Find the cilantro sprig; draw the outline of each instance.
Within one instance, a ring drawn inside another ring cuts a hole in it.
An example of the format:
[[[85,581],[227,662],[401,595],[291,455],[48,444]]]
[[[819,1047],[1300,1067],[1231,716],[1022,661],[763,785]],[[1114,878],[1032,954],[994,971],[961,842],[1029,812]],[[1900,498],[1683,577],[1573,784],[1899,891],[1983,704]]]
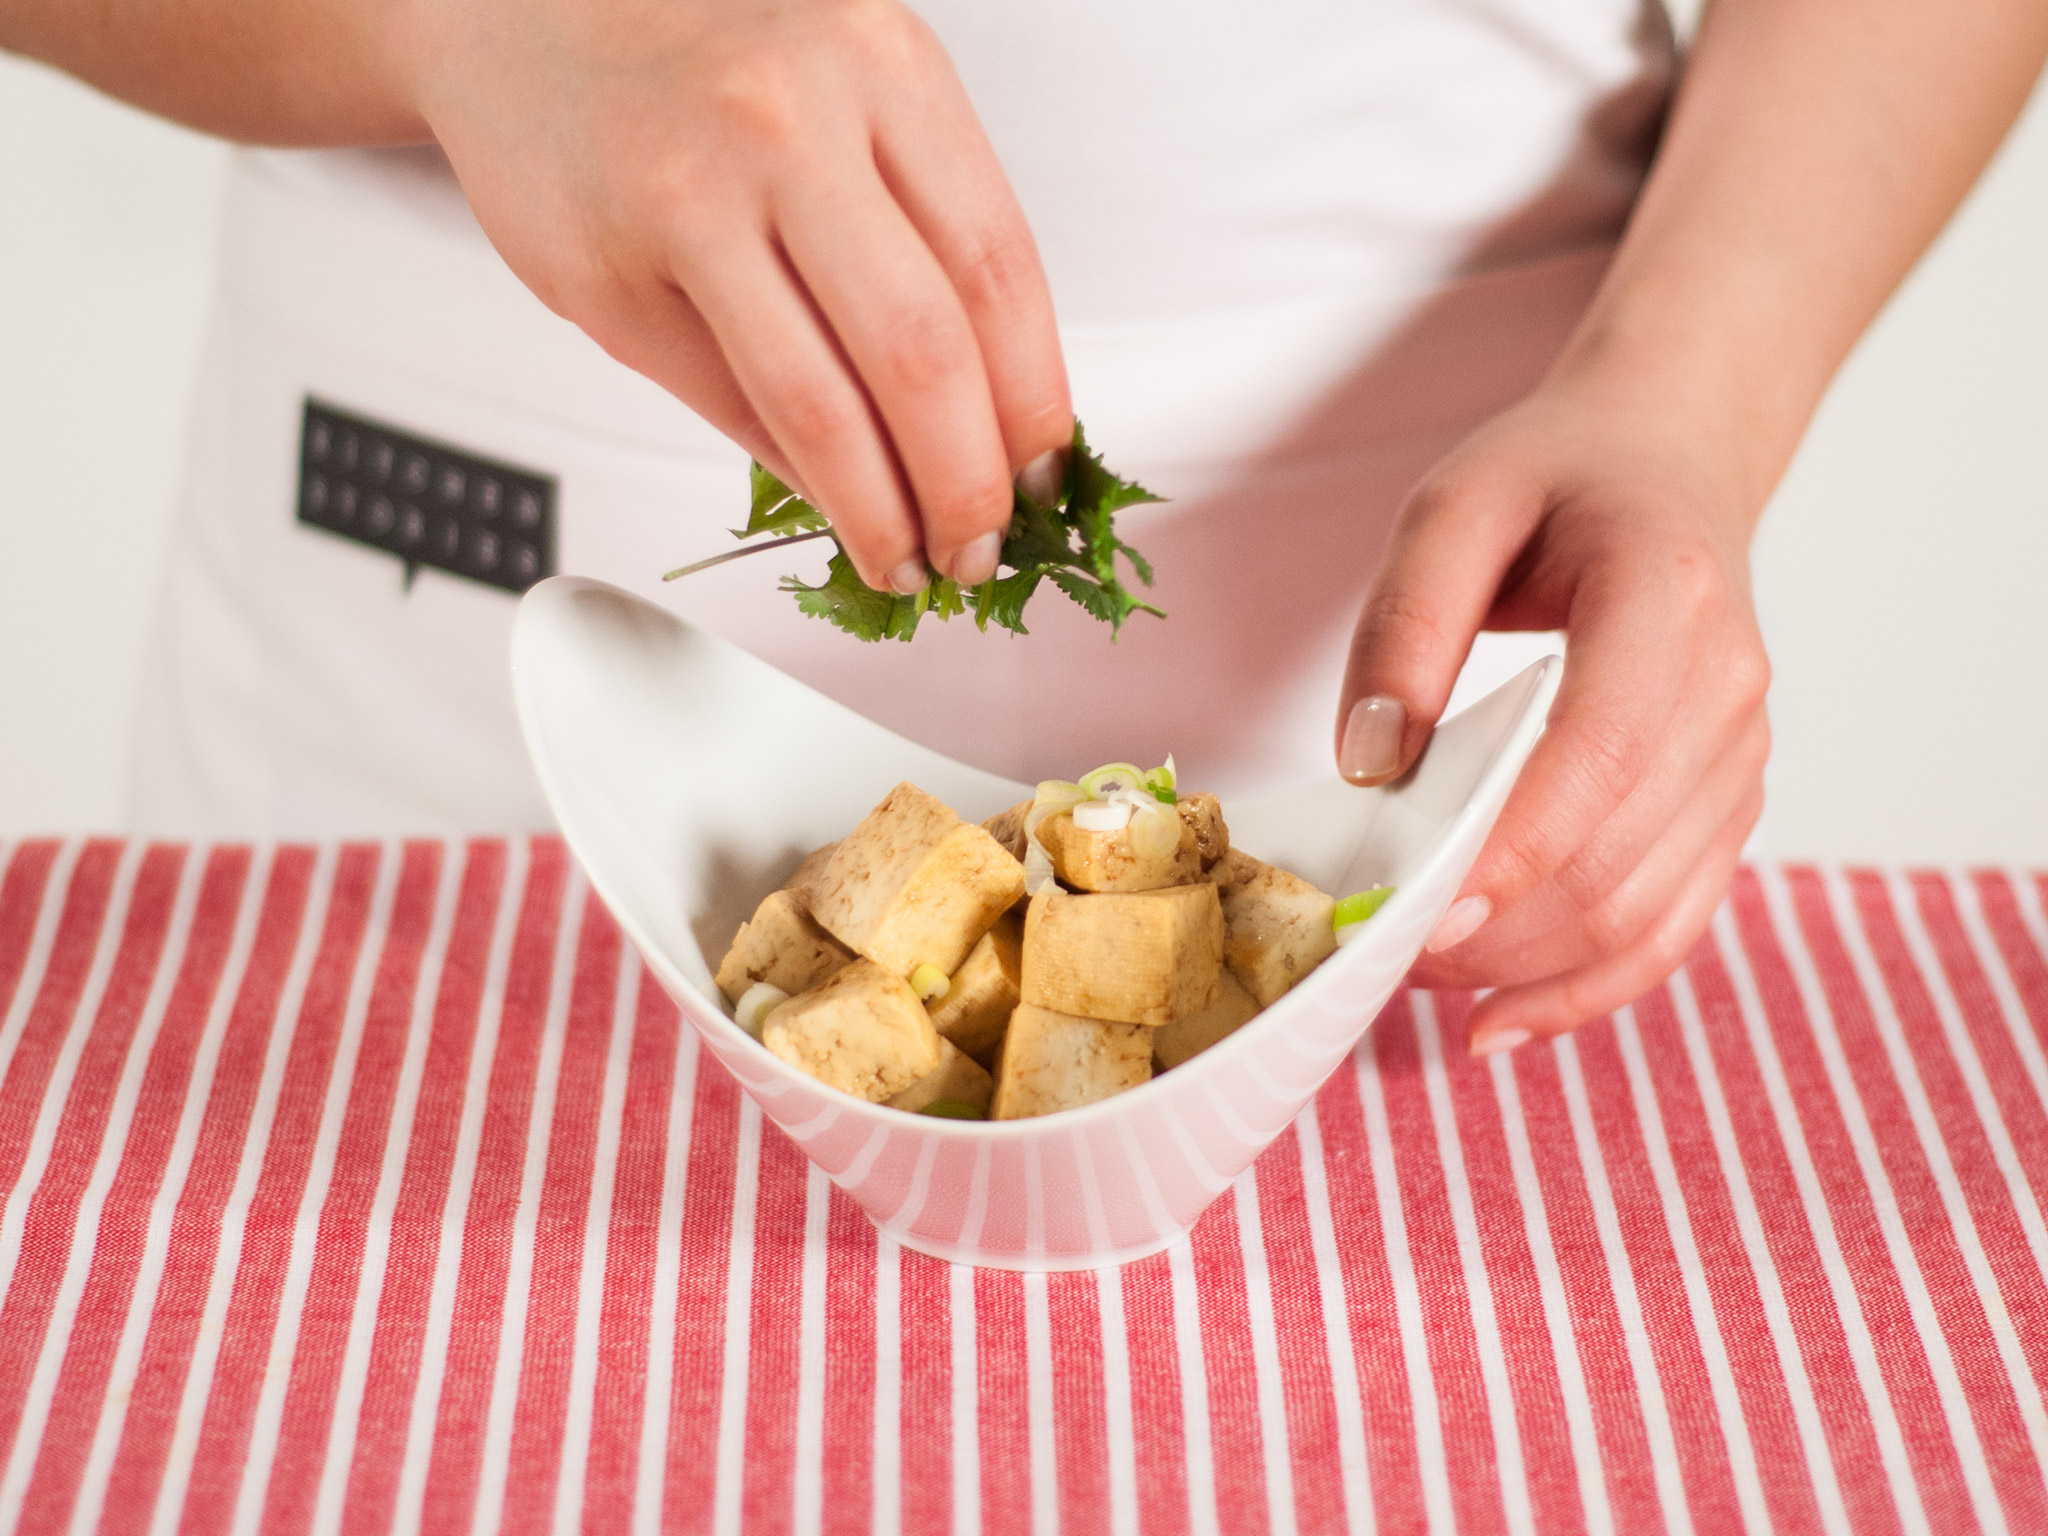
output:
[[[1141,585],[1150,587],[1154,571],[1141,554],[1115,533],[1115,515],[1124,508],[1163,499],[1107,470],[1089,446],[1077,421],[1064,482],[1054,503],[1046,507],[1018,490],[996,577],[968,589],[928,567],[928,586],[909,596],[874,590],[861,580],[825,517],[758,462],[751,469],[752,505],[747,523],[734,536],[761,541],[667,574],[666,580],[768,548],[811,539],[831,538],[835,547],[823,581],[815,585],[784,575],[779,587],[793,594],[801,611],[831,623],[862,641],[910,640],[926,616],[943,621],[968,613],[983,632],[992,624],[1025,635],[1024,610],[1043,582],[1049,582],[1093,617],[1110,625],[1113,640],[1131,614],[1141,611],[1164,619],[1165,612],[1134,594],[1120,578],[1120,558]]]

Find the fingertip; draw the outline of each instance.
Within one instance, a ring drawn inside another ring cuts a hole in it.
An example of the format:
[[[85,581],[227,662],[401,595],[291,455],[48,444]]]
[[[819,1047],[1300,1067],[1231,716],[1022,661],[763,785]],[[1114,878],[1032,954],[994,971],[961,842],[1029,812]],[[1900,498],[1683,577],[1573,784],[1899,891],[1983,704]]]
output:
[[[876,592],[909,596],[929,584],[930,573],[924,551],[914,543],[906,549],[892,539],[877,545],[848,538],[846,530],[835,525],[840,544],[861,582]]]
[[[1043,452],[1029,462],[1018,474],[1015,482],[1018,489],[1040,507],[1049,507],[1055,504],[1064,488],[1068,457],[1066,448],[1055,448]]]
[[[1338,744],[1338,770],[1347,781],[1366,788],[1389,781],[1403,771],[1409,712],[1403,700],[1386,694],[1375,694],[1355,700],[1347,711]]]
[[[1473,936],[1492,914],[1492,903],[1486,896],[1474,894],[1463,897],[1453,903],[1424,943],[1425,953],[1436,954],[1455,947]]]
[[[1484,995],[1473,1008],[1466,1021],[1468,1055],[1475,1060],[1508,1053],[1534,1042],[1551,1039],[1570,1031],[1576,1021],[1565,1017],[1554,1005],[1556,1000],[1541,990],[1543,983],[1529,988],[1507,988]]]
[[[993,577],[997,568],[1005,536],[1003,530],[991,530],[968,542],[952,561],[952,578],[962,587],[977,586]]]
[[[929,580],[925,562],[919,559],[907,559],[893,566],[886,576],[884,589],[899,595],[912,595],[924,588]]]
[[[1529,1042],[1536,1037],[1531,1030],[1523,1026],[1504,1022],[1496,1026],[1475,1028],[1468,1038],[1468,1050],[1471,1057],[1476,1059],[1509,1052]]]
[[[955,503],[927,504],[920,508],[925,555],[933,569],[966,586],[976,585],[993,575],[1012,519],[1014,496],[1008,477],[991,477],[989,484],[966,505]]]
[[[880,517],[864,511],[864,515],[841,515],[840,511],[823,507],[838,542],[862,583],[877,592],[909,596],[929,584],[931,572],[930,551],[908,509],[884,508]]]

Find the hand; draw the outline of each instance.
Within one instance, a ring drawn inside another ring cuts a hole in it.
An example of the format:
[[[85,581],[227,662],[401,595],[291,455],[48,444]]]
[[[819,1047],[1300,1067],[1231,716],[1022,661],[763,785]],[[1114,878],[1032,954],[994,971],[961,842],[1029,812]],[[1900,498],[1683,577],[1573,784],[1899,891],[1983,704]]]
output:
[[[545,303],[697,410],[829,514],[866,583],[911,592],[925,584],[925,562],[969,585],[993,574],[1018,472],[1054,483],[1073,419],[1048,288],[1025,220],[945,53],[928,28],[897,0],[412,0],[397,31],[413,98],[452,161],[483,227],[514,270]]]
[[[1738,483],[1700,413],[1643,402],[1656,391],[1583,376],[1552,381],[1479,431],[1429,474],[1404,509],[1356,632],[1339,715],[1339,766],[1355,783],[1380,783],[1407,769],[1428,739],[1477,630],[1568,630],[1568,662],[1549,724],[1460,895],[1434,933],[1417,974],[1423,986],[1497,989],[1474,1008],[1467,1028],[1474,1055],[1560,1033],[1636,998],[1675,970],[1710,919],[1761,810],[1769,669],[1751,603],[1745,547],[1762,497]]]

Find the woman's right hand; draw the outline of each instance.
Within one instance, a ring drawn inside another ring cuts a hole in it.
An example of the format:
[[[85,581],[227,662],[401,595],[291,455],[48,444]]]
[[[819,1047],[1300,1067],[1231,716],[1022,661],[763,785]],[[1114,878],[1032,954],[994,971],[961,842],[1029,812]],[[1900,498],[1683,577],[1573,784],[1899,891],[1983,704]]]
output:
[[[1030,487],[1050,476],[1072,434],[1072,413],[1048,287],[1025,219],[947,56],[930,29],[898,0],[405,0],[391,18],[410,93],[455,167],[483,228],[523,282],[617,358],[669,389],[827,512],[864,581],[879,589],[916,590],[930,565],[968,585],[992,575],[1019,473]]]

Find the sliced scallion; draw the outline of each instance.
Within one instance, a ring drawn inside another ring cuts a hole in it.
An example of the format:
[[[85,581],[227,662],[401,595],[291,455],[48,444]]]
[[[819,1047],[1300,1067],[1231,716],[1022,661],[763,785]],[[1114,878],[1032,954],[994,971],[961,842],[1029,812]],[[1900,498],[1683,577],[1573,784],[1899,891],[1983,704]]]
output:
[[[1355,893],[1342,899],[1337,903],[1333,913],[1333,928],[1336,942],[1342,948],[1363,933],[1365,924],[1394,892],[1394,886],[1376,886],[1366,891]]]
[[[1144,785],[1158,801],[1168,804],[1177,804],[1177,778],[1173,759],[1170,753],[1165,764],[1148,771],[1144,776]]]
[[[1131,821],[1129,834],[1132,851],[1140,858],[1158,859],[1170,856],[1179,843],[1184,828],[1179,814],[1172,805],[1154,800],[1141,805]]]
[[[754,983],[740,998],[735,1006],[736,1021],[750,1034],[759,1039],[767,1014],[789,998],[790,993],[766,981]]]
[[[1097,833],[1112,833],[1121,830],[1130,824],[1135,808],[1127,801],[1120,798],[1116,800],[1092,800],[1083,802],[1071,808],[1075,827],[1085,831]]]
[[[1106,799],[1115,791],[1121,789],[1138,789],[1147,787],[1146,772],[1129,763],[1110,763],[1097,768],[1079,780],[1079,786],[1091,799]]]

